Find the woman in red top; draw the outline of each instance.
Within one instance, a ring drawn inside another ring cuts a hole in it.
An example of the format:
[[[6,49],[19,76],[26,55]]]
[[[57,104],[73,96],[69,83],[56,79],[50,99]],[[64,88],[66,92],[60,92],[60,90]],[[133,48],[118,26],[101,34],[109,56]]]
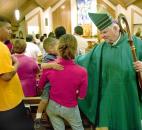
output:
[[[64,34],[59,40],[59,44],[58,49],[60,58],[58,58],[56,62],[64,66],[64,69],[59,71],[57,70],[50,69],[46,70],[44,70],[40,80],[40,86],[44,86],[49,80],[51,86],[49,94],[50,95],[49,102],[47,109],[47,113],[53,126],[54,130],[65,130],[65,128],[63,120],[64,119],[70,124],[73,130],[84,130],[82,123],[78,106],[77,102],[78,98],[80,99],[84,99],[86,95],[88,81],[87,80],[87,74],[86,70],[82,67],[78,65],[75,64],[73,60],[76,54],[77,48],[77,42],[74,36],[69,34]]]

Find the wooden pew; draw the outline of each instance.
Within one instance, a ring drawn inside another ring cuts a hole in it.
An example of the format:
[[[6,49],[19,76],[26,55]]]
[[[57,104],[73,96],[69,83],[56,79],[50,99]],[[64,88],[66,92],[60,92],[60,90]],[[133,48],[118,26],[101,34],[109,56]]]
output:
[[[36,112],[39,104],[41,100],[41,97],[25,97],[23,100],[24,103],[26,108],[30,111],[28,113],[33,119],[34,121],[36,113]],[[45,111],[44,111],[41,119],[42,129],[43,130],[46,128],[50,128],[51,130],[51,124],[47,115]]]
[[[41,100],[41,97],[24,97],[23,101],[25,106],[27,109],[28,116],[29,115],[31,115],[34,121],[37,110],[39,104]]]
[[[24,97],[23,101],[25,105],[35,106],[39,106],[38,105],[41,100],[41,97]]]

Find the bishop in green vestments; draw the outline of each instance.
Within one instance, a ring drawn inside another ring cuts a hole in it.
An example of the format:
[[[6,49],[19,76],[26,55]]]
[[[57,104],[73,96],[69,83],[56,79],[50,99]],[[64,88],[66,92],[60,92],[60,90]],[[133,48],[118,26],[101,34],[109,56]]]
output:
[[[141,123],[141,92],[139,95],[138,85],[136,75],[136,70],[140,71],[142,67],[142,41],[134,36],[133,40],[135,44],[138,61],[134,63],[132,57],[130,47],[128,41],[128,37],[127,33],[121,34],[119,26],[115,23],[113,23],[111,18],[108,14],[90,13],[89,15],[91,19],[100,31],[102,36],[106,40],[94,48],[88,53],[86,55],[80,56],[76,58],[76,63],[80,64],[86,68],[88,72],[88,82],[89,84],[88,89],[87,96],[84,101],[79,101],[79,106],[83,113],[87,116],[89,120],[99,128],[106,127],[110,130],[142,130]]]

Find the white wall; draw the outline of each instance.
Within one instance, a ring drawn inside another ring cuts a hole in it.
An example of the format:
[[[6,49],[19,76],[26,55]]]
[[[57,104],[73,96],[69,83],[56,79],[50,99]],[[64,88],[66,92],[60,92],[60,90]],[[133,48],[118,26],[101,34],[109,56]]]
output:
[[[77,7],[76,0],[71,0],[71,33],[73,34],[74,33],[74,29],[77,25]]]
[[[33,25],[33,26],[37,26],[38,27],[39,26],[40,27],[41,33],[43,32],[43,10],[40,7],[38,7],[34,9],[25,16],[25,21],[29,20],[30,19],[30,21],[28,21],[27,26],[32,26]],[[38,23],[39,22],[38,20],[38,16],[33,17],[37,13],[39,12],[40,15],[40,23]],[[39,26],[39,24],[41,25]],[[33,17],[33,18],[32,18]]]
[[[25,21],[24,19],[21,23],[20,21],[20,25],[17,32],[16,31],[16,36],[20,37],[19,36],[19,32],[21,31],[23,34],[23,38],[27,37],[26,36],[25,27]]]
[[[127,14],[127,11],[127,10],[120,5],[116,6],[116,16],[117,18],[120,13]],[[129,15],[125,15],[127,16]]]
[[[131,5],[126,9],[124,8],[120,5],[119,4],[116,8],[117,15],[118,17],[119,13],[123,13],[126,17],[130,28],[130,31],[132,31],[132,22],[133,24],[137,24],[141,23],[142,25],[142,17],[139,16],[141,15],[134,14],[133,20],[132,17],[132,11],[134,10],[142,14],[142,9],[138,8],[137,6]],[[133,33],[135,33],[134,31]]]
[[[46,33],[48,36],[49,33],[54,31],[53,28],[52,14],[52,12],[53,12],[61,5],[65,2],[65,0],[61,0],[51,8],[50,6],[47,10],[46,9],[43,13],[43,22],[42,20],[43,24],[43,32],[41,33]],[[45,25],[45,19],[48,19],[48,26]]]
[[[36,8],[30,12],[25,16],[25,20],[27,20],[32,17],[32,16],[38,12],[40,12],[41,24],[41,35],[45,33],[48,35],[52,30],[53,32],[53,26],[52,22],[53,24],[52,19],[52,12],[55,11],[58,6],[60,6],[60,4],[64,3],[65,0],[61,0],[54,6],[53,7],[53,8],[50,7],[44,11],[39,7]],[[37,19],[36,21],[34,17],[33,19],[30,23],[32,22],[34,24],[32,25],[37,24]],[[45,19],[47,19],[47,24],[48,22],[47,26],[45,23]]]
[[[136,6],[132,5],[128,7],[129,12],[133,13],[132,12],[132,10],[134,10],[138,12],[142,15],[142,9],[141,9]],[[141,23],[142,25],[142,16],[141,18],[139,14],[138,16],[135,12],[134,17],[133,23],[135,24],[137,24]]]
[[[48,9],[43,12],[43,22],[42,20],[43,24],[43,32],[41,33],[45,34],[43,33],[49,34],[52,30],[53,32],[52,28],[53,28],[52,22],[53,24],[52,19],[52,10],[50,6]],[[45,19],[47,19],[48,23],[47,27],[45,24]]]

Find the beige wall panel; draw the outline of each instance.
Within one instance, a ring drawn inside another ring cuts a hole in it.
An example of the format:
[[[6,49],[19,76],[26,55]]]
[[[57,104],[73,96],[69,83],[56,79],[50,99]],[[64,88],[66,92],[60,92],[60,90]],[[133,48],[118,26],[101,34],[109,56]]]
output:
[[[70,4],[70,0],[67,0],[63,3],[65,4],[63,4],[53,12],[52,17],[53,15],[53,31],[56,27],[60,26],[64,26],[66,28],[67,32],[67,33],[71,33],[71,11]]]
[[[116,18],[116,13],[114,9],[113,9],[107,4],[102,0],[97,0],[97,7],[98,11],[100,7],[104,10],[103,11],[109,12],[112,16],[114,18]]]

